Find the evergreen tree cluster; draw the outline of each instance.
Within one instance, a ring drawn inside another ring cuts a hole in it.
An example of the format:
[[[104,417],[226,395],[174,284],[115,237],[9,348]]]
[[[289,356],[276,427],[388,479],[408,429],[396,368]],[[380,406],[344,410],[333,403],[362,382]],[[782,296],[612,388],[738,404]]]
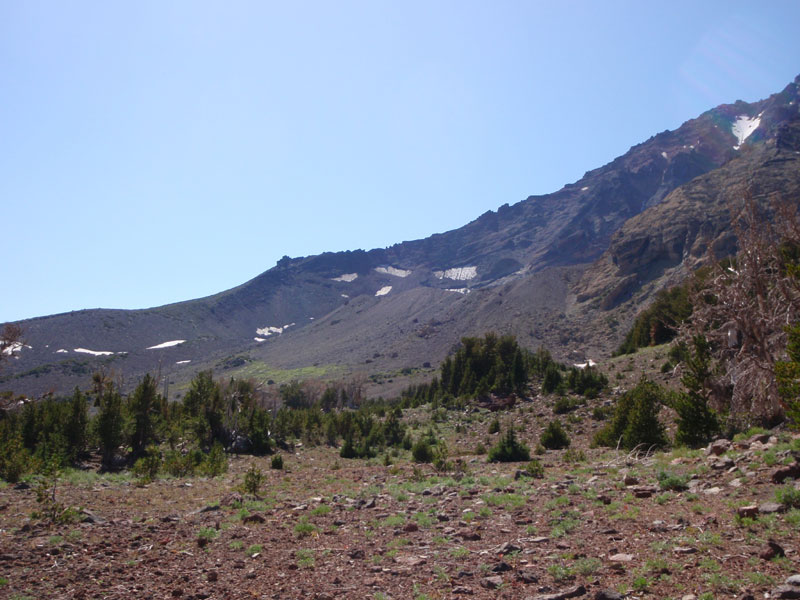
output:
[[[113,382],[101,374],[95,374],[92,392],[84,393],[77,389],[70,399],[48,399],[24,404],[21,408],[0,413],[0,477],[10,482],[55,460],[61,467],[77,462],[94,449],[100,454],[104,467],[133,466],[141,479],[151,479],[160,468],[174,476],[188,476],[198,471],[210,475],[221,472],[225,447],[228,451],[261,454],[273,452],[276,447],[284,447],[292,440],[301,440],[310,445],[325,443],[336,446],[344,440],[343,457],[368,457],[389,446],[409,445],[399,406],[388,411],[383,401],[362,404],[357,410],[342,408],[355,402],[344,385],[330,385],[320,394],[314,394],[296,382],[281,387],[277,399],[271,406],[252,381],[231,379],[227,382],[215,380],[210,370],[196,374],[181,402],[169,402],[158,392],[156,379],[147,374],[129,396],[123,396]]]
[[[435,377],[430,383],[410,386],[401,392],[401,402],[404,407],[412,407],[430,403],[434,405],[442,405],[453,408],[462,406],[465,400],[488,395],[492,393],[504,396],[513,393],[524,396],[528,381],[530,353],[519,346],[515,338],[509,335],[499,336],[494,333],[487,333],[483,338],[471,337],[462,338],[460,345],[453,355],[447,357],[440,367],[439,377]]]
[[[658,292],[654,301],[649,307],[637,315],[631,328],[623,341],[614,354],[616,356],[633,353],[640,348],[668,343],[677,337],[678,329],[681,324],[692,315],[693,308],[691,298],[691,289],[703,280],[706,270],[697,273],[685,283]]]
[[[493,393],[504,395],[512,393],[523,394],[528,380],[527,367],[523,352],[513,336],[499,336],[488,332],[483,338],[462,338],[460,347],[452,357],[448,357],[441,366],[441,390],[453,396],[475,397]]]

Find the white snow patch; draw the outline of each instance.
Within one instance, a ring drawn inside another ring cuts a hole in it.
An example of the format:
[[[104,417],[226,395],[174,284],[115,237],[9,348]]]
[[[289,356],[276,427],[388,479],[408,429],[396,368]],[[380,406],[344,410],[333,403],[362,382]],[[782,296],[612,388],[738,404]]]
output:
[[[458,293],[465,295],[469,293],[471,293],[470,292],[469,288],[447,288],[446,291]]]
[[[338,277],[332,279],[333,281],[342,282],[351,282],[358,278],[358,273],[346,273],[348,274],[343,274]]]
[[[187,340],[173,340],[171,341],[163,342],[163,343],[146,348],[147,349],[161,349],[176,346],[185,342]]]
[[[20,342],[16,342],[11,344],[3,349],[2,353],[9,356],[15,353],[20,351],[24,348],[32,348],[31,346],[25,345]]]
[[[375,296],[382,296],[386,295],[392,290],[392,286],[384,286],[375,293]]]
[[[96,356],[105,356],[112,355],[115,353],[111,351],[96,351],[88,349],[82,348],[76,348],[72,351],[79,353],[83,353],[90,354]]]
[[[664,159],[668,159],[668,156],[666,152],[662,150],[661,155]]]
[[[58,353],[68,353],[68,350],[64,349],[59,349],[55,352]]]
[[[590,359],[588,359],[586,363],[575,363],[574,366],[579,369],[584,369],[587,367],[593,367],[597,365],[597,363]]]
[[[341,297],[345,298],[349,298],[349,295],[345,294],[341,294]]]
[[[264,338],[258,337],[254,337],[254,341],[255,341],[259,343],[266,341],[266,339]]]
[[[477,267],[473,266],[453,268],[442,271],[434,271],[434,275],[440,279],[446,278],[456,280],[469,280],[475,278],[477,275]]]
[[[585,186],[581,188],[581,191],[586,191],[590,188],[587,186]]]
[[[296,323],[290,323],[280,327],[272,326],[268,326],[261,328],[256,329],[256,334],[258,335],[267,337],[274,334],[281,334],[287,329]]]
[[[413,272],[410,270],[400,269],[390,266],[388,267],[378,267],[374,269],[378,273],[390,275],[402,278],[409,276]]]
[[[190,363],[192,361],[190,360],[180,360],[182,361],[177,361],[175,364],[179,365],[186,364]]]
[[[737,151],[747,138],[759,127],[761,113],[757,117],[751,118],[745,115],[740,115],[732,125],[732,132],[736,137],[739,143],[734,147]]]

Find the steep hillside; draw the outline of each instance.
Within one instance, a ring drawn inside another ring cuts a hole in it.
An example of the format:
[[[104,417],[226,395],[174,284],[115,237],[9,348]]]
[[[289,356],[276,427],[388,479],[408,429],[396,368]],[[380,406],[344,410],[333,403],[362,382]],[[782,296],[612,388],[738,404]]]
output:
[[[708,260],[708,249],[714,256],[723,257],[736,252],[736,241],[731,230],[731,210],[742,206],[746,192],[769,214],[775,200],[797,201],[800,196],[800,118],[781,124],[766,143],[754,146],[722,167],[698,178],[671,193],[664,202],[632,218],[613,236],[609,247],[600,259],[588,268],[575,289],[578,301],[572,312],[592,318],[597,325],[610,320],[629,320],[656,290],[679,283],[692,271]]]
[[[461,336],[491,329],[516,333],[526,346],[548,345],[561,357],[574,350],[602,353],[616,343],[614,327],[648,297],[640,292],[641,285],[685,272],[711,240],[727,249],[725,209],[709,210],[708,203],[721,208],[756,171],[761,193],[792,191],[797,171],[798,79],[779,94],[752,104],[741,102],[717,107],[671,131],[662,132],[555,193],[537,196],[488,212],[459,229],[382,249],[333,253],[278,261],[276,266],[243,285],[210,297],[144,310],[87,310],[21,321],[27,345],[5,371],[0,387],[34,395],[87,385],[89,373],[101,366],[132,382],[148,371],[159,371],[178,386],[201,367],[226,371],[313,366],[330,373],[387,371],[438,362]],[[609,319],[602,312],[626,302],[627,310]]]

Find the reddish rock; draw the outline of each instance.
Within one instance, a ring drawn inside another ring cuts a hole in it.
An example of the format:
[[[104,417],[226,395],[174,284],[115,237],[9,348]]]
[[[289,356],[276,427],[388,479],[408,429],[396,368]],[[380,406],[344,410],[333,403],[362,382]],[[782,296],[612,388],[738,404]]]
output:
[[[769,540],[764,548],[761,552],[759,556],[764,560],[772,560],[773,558],[785,556],[785,552],[783,548],[777,543],[771,540]]]
[[[771,479],[773,483],[783,483],[787,478],[800,479],[800,463],[795,462],[793,464],[779,468],[772,473]]]
[[[737,509],[737,515],[741,518],[756,518],[759,512],[759,507],[756,505],[748,505],[746,506],[742,506]]]

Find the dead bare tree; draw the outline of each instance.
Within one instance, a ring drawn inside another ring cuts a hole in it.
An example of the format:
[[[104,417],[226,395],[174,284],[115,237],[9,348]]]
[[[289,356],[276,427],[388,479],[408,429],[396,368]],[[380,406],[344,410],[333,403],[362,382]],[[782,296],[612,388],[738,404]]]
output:
[[[22,335],[22,330],[19,325],[10,323],[5,325],[0,333],[0,367],[4,361],[12,356],[23,344]]]
[[[747,193],[742,208],[730,211],[734,216],[732,226],[738,241],[739,253],[726,261],[711,260],[711,274],[696,292],[693,299],[694,311],[681,336],[684,342],[699,334],[705,336],[710,343],[719,366],[717,380],[710,383],[717,407],[725,409],[738,421],[770,421],[780,417],[782,410],[775,377],[775,363],[785,357],[786,341],[786,326],[800,320],[800,290],[796,273],[786,265],[792,260],[788,253],[800,251],[800,220],[797,204],[773,203],[774,220],[767,219],[751,194]]]

